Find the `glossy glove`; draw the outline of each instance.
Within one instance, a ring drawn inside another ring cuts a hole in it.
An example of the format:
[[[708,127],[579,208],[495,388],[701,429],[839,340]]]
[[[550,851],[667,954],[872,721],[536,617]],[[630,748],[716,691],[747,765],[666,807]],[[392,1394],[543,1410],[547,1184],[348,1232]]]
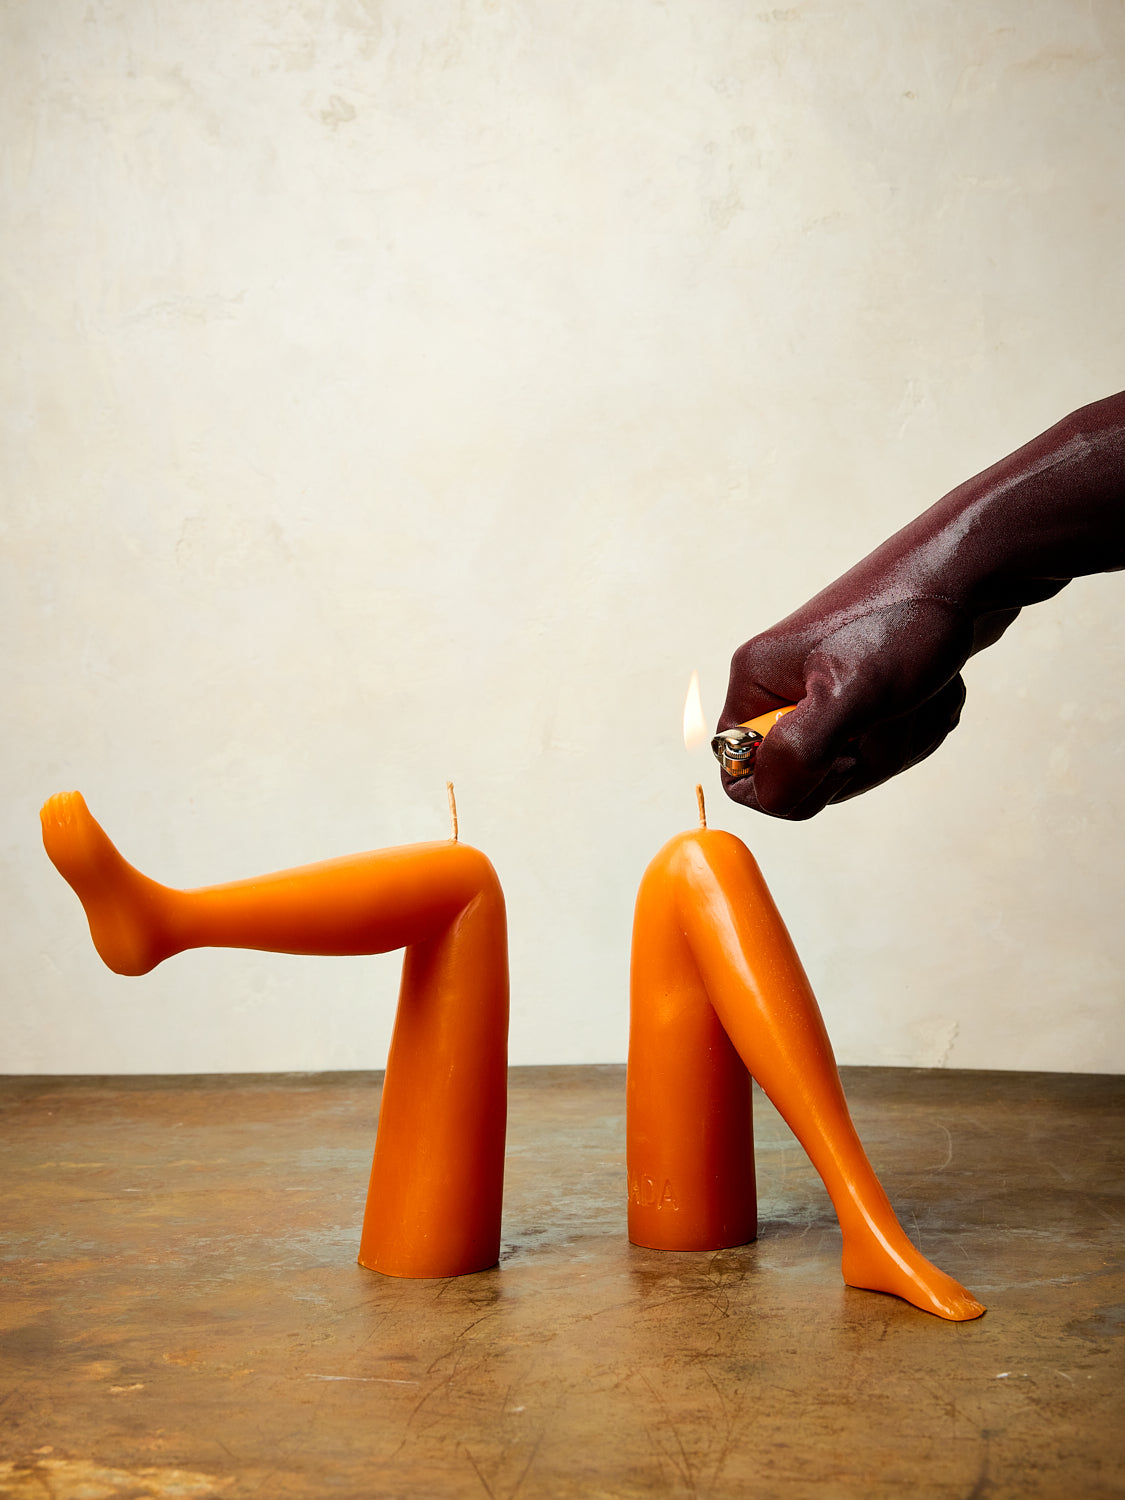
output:
[[[1125,397],[1124,393],[1082,408],[1013,454],[951,492],[801,608],[735,651],[719,730],[741,723],[785,702],[799,705],[773,728],[759,749],[753,777],[722,779],[728,796],[748,807],[791,820],[808,819],[827,805],[870,789],[930,755],[958,723],[966,692],[960,671],[971,655],[996,641],[1024,606],[1057,594],[1074,576],[1125,568]]]

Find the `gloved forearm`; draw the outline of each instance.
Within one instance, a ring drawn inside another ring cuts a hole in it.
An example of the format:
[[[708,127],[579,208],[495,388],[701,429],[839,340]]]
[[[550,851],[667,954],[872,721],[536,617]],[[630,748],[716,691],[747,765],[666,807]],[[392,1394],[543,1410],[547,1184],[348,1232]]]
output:
[[[970,655],[997,640],[1023,606],[1053,596],[1074,576],[1125,567],[1125,397],[1123,393],[1079,410],[1016,452],[948,494],[794,614],[736,651],[720,729],[745,721],[785,701],[799,707],[779,722],[760,749],[754,778],[724,783],[733,799],[779,816],[801,819],[877,784],[931,753],[956,724],[965,694],[959,671]]]
[[[923,583],[942,588],[975,610],[1019,606],[1050,595],[1071,578],[1125,566],[1125,392],[1080,409],[996,465],[958,487],[888,541],[865,561],[871,565],[898,555]]]

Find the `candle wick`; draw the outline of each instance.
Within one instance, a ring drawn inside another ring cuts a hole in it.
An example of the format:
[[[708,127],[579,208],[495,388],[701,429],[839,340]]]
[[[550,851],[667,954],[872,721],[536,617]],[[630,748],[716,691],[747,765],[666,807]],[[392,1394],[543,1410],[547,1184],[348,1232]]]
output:
[[[699,824],[701,828],[707,829],[706,809],[702,785],[696,784],[695,788],[699,814]]]
[[[457,842],[459,828],[456,801],[453,782],[447,780],[446,785],[451,825],[451,836],[453,842]]]

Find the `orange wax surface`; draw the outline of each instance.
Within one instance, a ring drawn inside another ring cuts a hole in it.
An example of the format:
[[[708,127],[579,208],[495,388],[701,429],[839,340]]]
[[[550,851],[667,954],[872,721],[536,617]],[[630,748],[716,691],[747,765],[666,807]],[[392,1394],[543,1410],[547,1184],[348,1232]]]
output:
[[[484,853],[453,840],[376,850],[243,881],[191,890],[170,889],[146,877],[125,861],[90,814],[79,793],[52,797],[41,813],[46,851],[83,903],[97,951],[115,972],[137,976],[188,947],[222,946],[311,955],[367,954],[405,948],[401,989],[386,1073],[359,1256],[362,1265],[400,1277],[447,1277],[494,1266],[499,1254],[506,1118],[506,1083],[509,992],[505,901],[496,873]]]
[[[960,1285],[921,1256],[906,1237],[855,1133],[820,1010],[786,928],[749,849],[731,833],[702,828],[674,836],[650,864],[639,887],[633,930],[627,1108],[628,1227],[630,1241],[647,1247],[674,1250],[711,1250],[747,1242],[757,1233],[749,1079],[755,1078],[802,1143],[830,1193],[843,1233],[842,1273],[849,1285],[892,1293],[951,1321],[978,1317],[985,1309]]]
[[[495,1265],[499,1257],[504,1163],[509,992],[505,902],[492,865],[482,853],[461,843],[383,850],[394,859],[387,869],[405,889],[407,944],[398,1007],[388,1060],[359,1254],[361,1265],[393,1275],[422,1278],[465,1274]]]

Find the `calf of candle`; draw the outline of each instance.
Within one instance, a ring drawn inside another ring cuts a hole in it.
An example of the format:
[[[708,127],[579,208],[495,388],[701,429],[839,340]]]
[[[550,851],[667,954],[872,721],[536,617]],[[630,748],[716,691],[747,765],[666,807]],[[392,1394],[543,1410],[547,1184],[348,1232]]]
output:
[[[40,812],[45,849],[84,905],[96,951],[114,972],[139,976],[184,949],[217,946],[311,955],[367,954],[405,948],[401,989],[387,1066],[358,1259],[365,1267],[399,1277],[426,1278],[468,1274],[496,1264],[499,1255],[505,1133],[509,989],[505,901],[494,868],[482,853],[457,839],[456,807],[450,786],[452,839],[366,852],[252,879],[192,890],[171,889],[144,876],[120,855],[77,792],[58,794]]]

